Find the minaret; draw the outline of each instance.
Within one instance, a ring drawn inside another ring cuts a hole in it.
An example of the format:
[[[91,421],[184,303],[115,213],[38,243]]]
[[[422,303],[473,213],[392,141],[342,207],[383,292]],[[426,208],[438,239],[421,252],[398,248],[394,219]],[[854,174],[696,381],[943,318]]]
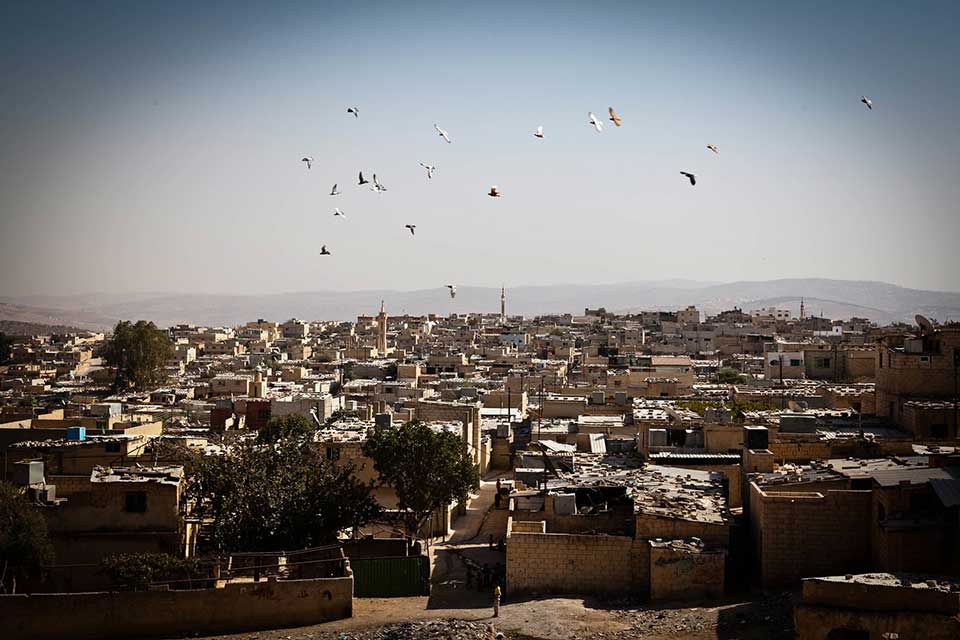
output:
[[[801,298],[800,311],[800,320],[804,320],[805,319],[805,315],[804,300],[805,299]]]
[[[377,346],[378,356],[383,357],[387,355],[387,315],[384,306],[384,301],[381,301],[381,308],[377,317],[378,327]]]
[[[501,292],[501,301],[500,320],[501,324],[506,323],[506,317],[505,304],[506,300],[505,295],[505,287],[502,287]]]

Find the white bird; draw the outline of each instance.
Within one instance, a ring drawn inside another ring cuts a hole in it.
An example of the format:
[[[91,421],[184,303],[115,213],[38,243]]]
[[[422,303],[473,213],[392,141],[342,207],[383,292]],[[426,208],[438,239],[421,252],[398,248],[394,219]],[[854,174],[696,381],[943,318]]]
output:
[[[333,186],[329,195],[332,196],[337,196],[341,194],[341,193],[337,188],[338,184],[337,186],[336,182]]]
[[[347,107],[347,112],[352,114],[356,117],[360,116],[359,115],[359,109],[356,107]]]
[[[436,167],[431,165],[428,165],[421,162],[420,166],[426,169],[428,179],[431,179],[434,171],[435,171]]]
[[[865,96],[861,96],[861,97],[860,101],[867,106],[868,109],[872,110],[872,100],[869,98]]]
[[[301,161],[306,163],[309,170],[312,168],[312,164],[313,158],[308,156],[304,157],[303,157]]]
[[[322,245],[320,255],[333,255],[327,249],[326,245]]]
[[[344,213],[338,208],[338,207],[334,209],[333,215],[336,217],[346,217]]]
[[[714,153],[717,154],[719,153],[718,149],[716,145],[710,144],[706,144],[706,148],[710,150]]]
[[[379,193],[385,192],[388,189],[382,185],[378,180],[376,174],[373,174],[373,187],[370,189]]]
[[[454,299],[456,296],[457,289],[455,284],[449,284],[445,286],[449,289],[451,299]]]
[[[594,127],[597,132],[601,132],[603,128],[603,123],[599,120],[597,118],[593,112],[589,112],[588,116],[589,120],[589,124]]]
[[[415,231],[416,225],[409,224],[405,224],[405,228],[409,229],[411,235],[415,235]]]
[[[363,175],[361,170],[359,173],[359,180],[358,184],[361,185],[368,184],[368,181],[364,179]]]
[[[540,139],[544,139],[543,126],[538,126],[535,133],[533,134],[536,138]]]
[[[451,143],[450,139],[447,132],[436,124],[434,124],[434,128],[438,133],[440,137],[444,139],[447,143]]]
[[[492,186],[488,194],[491,197],[499,198],[501,195],[496,185],[495,185],[493,186]]]
[[[689,179],[691,186],[695,186],[696,182],[696,178],[695,174],[690,173],[681,171],[680,173],[684,176]]]

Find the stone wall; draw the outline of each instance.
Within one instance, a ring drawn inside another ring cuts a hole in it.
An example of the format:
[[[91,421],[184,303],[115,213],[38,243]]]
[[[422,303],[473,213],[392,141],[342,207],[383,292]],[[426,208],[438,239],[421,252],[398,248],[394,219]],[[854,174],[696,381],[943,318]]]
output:
[[[310,625],[352,616],[353,576],[311,580],[269,581],[254,583],[235,583],[219,589],[165,591],[14,595],[0,596],[0,617],[3,621],[3,637],[7,640],[58,640],[64,638],[75,640],[125,640],[135,638],[217,634]]]

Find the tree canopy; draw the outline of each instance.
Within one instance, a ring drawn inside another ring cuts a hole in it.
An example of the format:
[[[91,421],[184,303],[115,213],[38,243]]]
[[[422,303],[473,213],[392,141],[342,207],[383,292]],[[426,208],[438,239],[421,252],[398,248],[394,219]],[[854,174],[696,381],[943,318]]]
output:
[[[0,364],[5,364],[12,358],[12,340],[4,333],[0,331]]]
[[[350,465],[329,463],[308,438],[295,434],[289,434],[268,444],[245,440],[231,446],[224,456],[197,456],[193,463],[194,472],[187,484],[185,499],[192,506],[193,514],[203,519],[211,541],[218,552],[291,550],[332,543],[342,529],[361,526],[379,514],[379,508],[370,493],[371,487],[357,480]]]
[[[258,443],[274,443],[281,439],[294,438],[310,438],[317,430],[317,425],[301,414],[291,414],[286,416],[274,417],[258,432]]]
[[[479,468],[472,461],[459,435],[444,431],[435,431],[417,420],[395,427],[377,427],[371,431],[364,445],[364,453],[373,460],[381,484],[392,487],[396,493],[400,509],[406,512],[406,526],[409,535],[415,535],[435,510],[456,501],[465,503],[470,492],[479,489]]]
[[[117,586],[132,590],[145,590],[153,583],[164,581],[185,580],[197,577],[198,571],[196,560],[192,558],[180,558],[169,554],[145,552],[144,553],[116,554],[104,557],[100,563],[102,572],[110,577]]]
[[[17,488],[7,482],[0,482],[0,592],[15,593],[17,581],[36,575],[44,564],[49,564],[53,558],[53,550],[48,538],[46,522],[35,506],[29,503],[19,492]]]
[[[107,364],[116,368],[115,387],[119,390],[131,389],[144,390],[157,387],[165,381],[164,365],[174,356],[173,344],[166,332],[157,328],[154,323],[141,320],[134,324],[127,321],[118,322],[105,348],[104,355]]]
[[[734,384],[746,382],[746,378],[734,369],[730,367],[722,367],[718,373],[718,382],[725,384]]]

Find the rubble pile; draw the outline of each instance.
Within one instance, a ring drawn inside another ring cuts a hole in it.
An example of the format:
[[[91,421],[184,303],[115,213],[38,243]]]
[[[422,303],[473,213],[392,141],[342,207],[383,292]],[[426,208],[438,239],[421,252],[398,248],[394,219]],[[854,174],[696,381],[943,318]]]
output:
[[[492,626],[486,623],[446,619],[433,620],[401,623],[384,626],[377,630],[355,634],[342,635],[342,640],[496,640],[497,632]]]

